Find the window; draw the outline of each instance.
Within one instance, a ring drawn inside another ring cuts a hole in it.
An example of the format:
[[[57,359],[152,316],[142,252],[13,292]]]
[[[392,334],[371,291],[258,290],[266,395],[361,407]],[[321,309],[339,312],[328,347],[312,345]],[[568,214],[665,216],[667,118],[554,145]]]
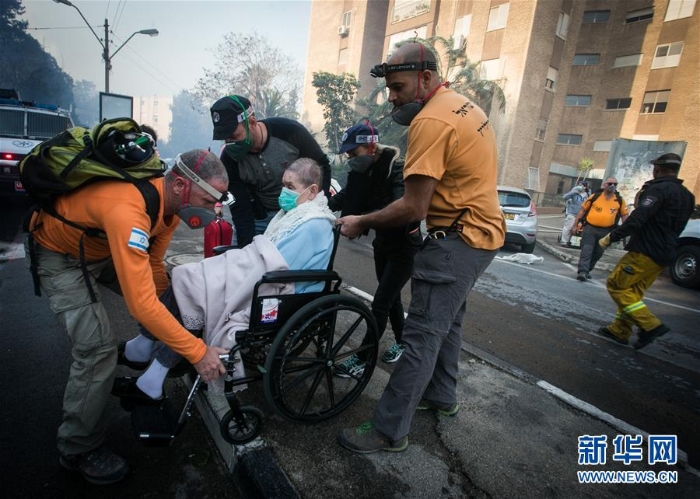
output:
[[[662,45],[657,46],[651,69],[674,67],[678,66],[683,46],[683,41],[670,44]]]
[[[480,78],[484,80],[499,80],[502,76],[502,70],[501,59],[490,59],[492,60],[482,61],[480,65]]]
[[[573,65],[577,66],[597,65],[599,61],[600,54],[575,54],[573,61]]]
[[[540,190],[539,173],[539,167],[528,167],[528,189],[538,191]]]
[[[342,21],[341,25],[345,27],[349,27],[350,26],[351,18],[351,11],[347,11],[343,13],[342,17]]]
[[[593,96],[587,95],[567,95],[565,99],[565,106],[578,107],[586,107],[590,105]]]
[[[559,145],[580,145],[582,141],[582,135],[568,134],[558,134],[556,142]]]
[[[338,61],[338,65],[343,65],[347,64],[349,51],[347,48],[346,48],[339,50]]]
[[[153,115],[153,123],[158,123],[158,115]]]
[[[608,22],[610,15],[610,10],[598,10],[596,11],[585,11],[583,17],[583,24],[594,23],[604,23]]]
[[[429,11],[430,4],[430,0],[395,0],[394,6],[393,19],[392,17],[393,22],[397,22],[412,18],[425,13]]]
[[[507,19],[509,8],[509,3],[505,3],[498,6],[494,7],[490,10],[488,22],[487,29],[486,31],[490,31],[505,28],[507,23]]]
[[[655,114],[664,113],[667,107],[670,90],[663,90],[665,91],[645,92],[641,114]]]
[[[570,16],[564,12],[560,12],[556,31],[556,35],[565,40],[568,31]]]
[[[546,88],[553,91],[555,89],[558,76],[558,70],[554,68],[550,67],[549,66],[546,80],[545,87]]]
[[[642,59],[643,54],[634,54],[632,55],[620,56],[616,58],[612,68],[616,68],[632,66],[637,66],[641,65]]]
[[[626,14],[625,20],[625,24],[629,24],[642,21],[649,20],[653,19],[653,7],[643,9],[630,11]]]
[[[610,99],[606,100],[606,110],[628,109],[631,105],[631,98],[619,98],[617,99]]]
[[[455,27],[453,36],[454,42],[453,48],[456,49],[464,48],[466,45],[466,41],[469,35],[472,16],[471,14],[463,17],[458,18],[455,23]]]
[[[668,6],[664,22],[684,18],[691,17],[695,6],[696,0],[670,0]]]
[[[540,118],[537,125],[536,134],[535,139],[537,140],[544,141],[545,139],[548,120],[543,118]]]
[[[612,144],[612,140],[600,140],[595,142],[593,147],[593,151],[598,152],[610,152],[611,150]]]

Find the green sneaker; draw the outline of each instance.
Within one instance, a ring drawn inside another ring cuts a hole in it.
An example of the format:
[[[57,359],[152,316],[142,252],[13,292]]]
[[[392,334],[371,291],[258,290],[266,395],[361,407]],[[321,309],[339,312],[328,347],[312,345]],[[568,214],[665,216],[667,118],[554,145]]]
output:
[[[417,407],[417,410],[432,410],[443,416],[450,417],[454,417],[459,411],[459,404],[457,403],[447,406],[443,406],[431,401],[426,399],[422,399]]]
[[[398,343],[394,343],[390,348],[385,351],[381,358],[382,361],[388,363],[394,363],[398,361],[405,349],[405,345]]]
[[[360,360],[357,355],[353,354],[344,362],[334,368],[334,374],[339,377],[344,378],[349,378],[351,377],[356,378],[362,375],[365,369],[366,363]]]
[[[408,437],[406,436],[394,442],[378,433],[370,421],[356,427],[343,429],[337,435],[337,440],[340,445],[353,452],[358,453],[372,453],[382,450],[390,452],[404,452],[408,446]]]

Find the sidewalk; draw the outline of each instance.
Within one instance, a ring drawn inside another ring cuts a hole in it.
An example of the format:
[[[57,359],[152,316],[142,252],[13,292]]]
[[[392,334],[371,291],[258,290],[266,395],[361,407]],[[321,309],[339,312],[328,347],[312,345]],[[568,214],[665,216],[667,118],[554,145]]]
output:
[[[231,473],[246,497],[306,498],[433,497],[460,498],[464,497],[523,498],[556,497],[591,497],[692,498],[700,488],[700,473],[687,465],[687,455],[679,453],[677,465],[646,464],[647,438],[644,439],[644,461],[626,464],[612,460],[613,438],[617,435],[636,435],[644,432],[569,396],[545,382],[513,369],[498,359],[464,344],[461,356],[457,397],[462,409],[455,418],[441,418],[428,411],[418,411],[413,420],[408,451],[398,454],[382,452],[360,456],[344,450],[335,441],[336,431],[368,420],[394,366],[380,362],[360,399],[350,408],[331,420],[313,425],[291,423],[275,415],[266,403],[261,384],[255,383],[241,395],[241,403],[255,405],[266,413],[262,435],[247,445],[231,446],[219,434],[219,420],[229,409],[223,397],[200,393],[197,406]],[[586,485],[578,483],[577,473],[583,471],[614,471],[624,473],[616,477],[659,477],[662,471],[676,472],[677,485],[628,484]],[[545,250],[575,265],[579,250],[560,247],[556,236],[564,218],[542,213],[538,244]],[[607,436],[607,465],[579,465],[578,436]],[[201,242],[175,237],[168,260],[173,265],[202,258]],[[596,267],[597,271],[610,271],[624,251],[611,248]]]

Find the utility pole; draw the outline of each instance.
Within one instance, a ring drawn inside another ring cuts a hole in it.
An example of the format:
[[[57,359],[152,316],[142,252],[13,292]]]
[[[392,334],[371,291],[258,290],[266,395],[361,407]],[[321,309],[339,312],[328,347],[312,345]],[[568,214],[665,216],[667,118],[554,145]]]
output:
[[[111,60],[109,54],[109,28],[108,21],[109,20],[105,19],[104,27],[105,39],[103,56],[105,63],[105,93],[109,93],[109,76],[111,68]]]

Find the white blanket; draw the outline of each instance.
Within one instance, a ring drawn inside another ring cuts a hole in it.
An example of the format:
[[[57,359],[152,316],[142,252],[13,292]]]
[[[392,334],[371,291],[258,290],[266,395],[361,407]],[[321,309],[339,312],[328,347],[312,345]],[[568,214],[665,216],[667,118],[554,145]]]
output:
[[[263,234],[254,238],[252,243],[241,249],[230,250],[221,255],[205,259],[197,263],[184,264],[174,268],[172,274],[172,286],[182,318],[184,327],[191,330],[204,329],[203,338],[208,345],[231,349],[235,343],[235,332],[248,328],[254,287],[264,273],[279,270],[288,270],[288,265],[275,246]],[[294,294],[294,284],[265,284],[260,286],[259,295]]]

